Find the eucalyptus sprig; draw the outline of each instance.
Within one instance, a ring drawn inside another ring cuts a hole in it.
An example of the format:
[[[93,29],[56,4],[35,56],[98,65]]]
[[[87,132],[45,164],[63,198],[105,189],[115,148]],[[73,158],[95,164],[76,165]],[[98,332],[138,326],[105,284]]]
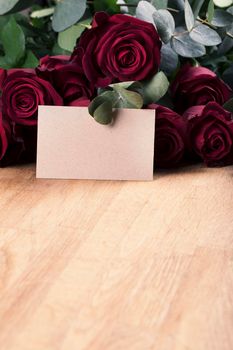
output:
[[[123,82],[111,84],[111,85],[104,89],[100,89],[97,97],[93,99],[89,106],[89,113],[98,123],[106,125],[107,124],[111,124],[114,118],[115,113],[118,108],[140,109],[144,106],[159,101],[166,93],[169,87],[169,82],[164,73],[161,71],[151,79],[146,81],[138,82],[130,81],[132,82]]]

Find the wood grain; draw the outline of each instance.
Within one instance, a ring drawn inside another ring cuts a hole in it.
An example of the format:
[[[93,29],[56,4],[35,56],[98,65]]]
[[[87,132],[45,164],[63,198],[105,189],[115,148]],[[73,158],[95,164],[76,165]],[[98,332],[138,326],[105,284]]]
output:
[[[66,181],[36,180],[34,165],[0,170],[0,350],[233,350],[233,168],[209,169],[193,167],[174,172],[161,172],[155,176],[154,182]]]

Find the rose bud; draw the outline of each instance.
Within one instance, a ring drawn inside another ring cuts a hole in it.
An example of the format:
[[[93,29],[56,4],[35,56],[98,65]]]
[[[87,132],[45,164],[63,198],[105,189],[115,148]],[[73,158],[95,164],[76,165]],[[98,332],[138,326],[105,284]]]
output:
[[[16,123],[26,125],[37,125],[37,115],[38,105],[63,105],[63,100],[50,83],[36,76],[35,71],[31,69],[13,69],[8,71],[2,85],[2,107],[4,115]]]
[[[103,12],[100,12],[95,15],[92,25],[92,29],[85,31],[81,36],[70,60],[77,59],[82,51],[84,52],[82,59],[82,63],[85,74],[91,83],[98,87],[105,87],[113,82],[124,81],[138,81],[150,78],[157,72],[160,64],[160,56],[161,42],[158,34],[154,26],[150,23],[145,22],[131,16],[119,14],[110,16]]]
[[[206,165],[211,167],[218,166],[223,166],[233,164],[233,119],[231,113],[226,110],[215,102],[210,102],[205,106],[195,106],[188,109],[184,114],[184,116],[188,122],[188,132],[189,148],[199,156],[206,164]]]
[[[89,99],[93,97],[94,92],[94,88],[87,79],[84,74],[81,64],[77,61],[70,61],[70,56],[45,56],[40,60],[40,64],[36,71],[38,76],[50,82],[53,87],[57,90],[59,94],[63,97],[65,105],[74,105],[77,101],[85,99]]]
[[[211,101],[215,101],[222,106],[230,97],[232,92],[229,86],[225,84],[222,80],[217,77],[215,73],[208,69],[203,67],[193,67],[189,65],[185,65],[179,72],[175,80],[171,85],[171,93],[173,98],[173,102],[177,111],[181,113],[185,111],[188,108],[197,105],[204,105]]]
[[[184,157],[186,146],[185,138],[186,132],[186,122],[184,118],[176,113],[170,109],[159,105],[153,104],[148,106],[148,108],[156,110],[156,116],[155,139],[155,167],[164,168],[169,168],[174,167],[180,164]]]

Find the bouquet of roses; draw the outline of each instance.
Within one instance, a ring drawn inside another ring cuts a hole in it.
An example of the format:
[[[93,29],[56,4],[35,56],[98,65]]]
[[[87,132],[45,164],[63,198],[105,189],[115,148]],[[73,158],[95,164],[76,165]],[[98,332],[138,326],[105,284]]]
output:
[[[215,8],[213,0],[207,2],[207,7],[203,5],[206,1],[199,1],[199,9],[191,8],[189,0],[175,2],[177,8],[169,8],[168,3],[155,7],[150,2],[142,1],[138,3],[135,15],[119,13],[111,15],[105,12],[96,12],[90,25],[84,27],[71,55],[43,56],[35,68],[0,68],[0,166],[34,161],[36,156],[37,116],[38,105],[75,106],[87,106],[90,114],[100,124],[111,124],[116,108],[151,108],[156,110],[155,166],[164,168],[202,160],[209,166],[221,166],[233,164],[233,110],[232,87],[233,9],[230,0],[226,10]],[[220,77],[223,62],[226,68],[223,75],[225,82]],[[9,21],[16,25],[14,18],[10,17]],[[224,62],[220,61],[224,51]]]

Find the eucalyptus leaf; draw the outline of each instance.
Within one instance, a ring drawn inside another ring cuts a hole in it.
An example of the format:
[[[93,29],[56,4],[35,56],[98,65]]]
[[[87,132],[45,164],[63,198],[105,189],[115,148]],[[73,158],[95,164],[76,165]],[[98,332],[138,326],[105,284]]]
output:
[[[179,61],[177,53],[171,48],[170,43],[166,44],[163,44],[161,50],[161,62],[160,69],[165,72],[165,74],[169,76],[170,75],[176,70]]]
[[[165,10],[158,10],[153,13],[153,19],[156,26],[158,32],[161,38],[164,43],[168,43],[172,36],[174,32],[175,28],[175,22],[173,17],[169,11]]]
[[[102,104],[107,101],[111,103],[111,106],[113,106],[116,102],[118,98],[118,96],[116,92],[114,91],[105,91],[98,96],[93,99],[90,104],[88,108],[89,110],[90,115],[93,116],[96,109]]]
[[[184,9],[184,0],[168,0],[168,7],[171,7],[180,11],[183,11]]]
[[[147,81],[143,83],[144,87],[143,89],[144,93],[144,104],[147,105],[156,102],[162,98],[166,93],[169,87],[169,82],[165,74],[161,71],[155,75],[152,79]]]
[[[153,15],[156,10],[154,6],[150,3],[144,0],[139,2],[137,7],[136,10],[136,17],[140,19],[153,24],[154,25]]]
[[[215,11],[214,4],[213,0],[210,0],[208,5],[207,14],[207,19],[209,23],[211,23],[213,19],[214,15],[214,9]]]
[[[138,109],[142,108],[143,104],[143,99],[141,95],[139,93],[125,89],[123,87],[115,85],[114,88],[115,90],[118,94],[118,98],[117,102],[114,106],[114,107],[121,108],[133,108]]]
[[[231,6],[233,3],[233,1],[231,0],[213,0],[215,5],[218,7],[223,8]]]
[[[56,32],[60,32],[66,29],[76,23],[81,19],[85,12],[86,8],[86,0],[64,0],[58,2],[53,16],[52,24],[53,28]]]
[[[194,26],[195,22],[194,15],[192,9],[188,0],[185,0],[185,9],[184,7],[185,13],[185,20],[186,26],[189,32],[190,31],[191,31]]]
[[[91,22],[91,19],[87,19],[87,20],[82,21],[77,24],[72,26],[64,31],[60,32],[58,35],[58,43],[60,47],[68,51],[72,52],[75,46],[77,39],[80,37],[84,30],[88,28]]]
[[[10,12],[17,12],[22,10],[28,7],[33,4],[34,0],[0,0],[0,15],[3,15]]]
[[[206,0],[194,0],[192,5],[194,16],[194,18],[198,18],[196,17],[198,16],[201,9],[205,1]]]
[[[212,22],[210,23],[213,25],[217,27],[227,27],[227,26],[232,24],[233,22],[233,15],[228,12],[224,10],[216,9],[218,10],[215,10]]]
[[[38,10],[32,12],[30,16],[32,18],[41,18],[45,17],[50,16],[54,13],[54,7],[49,7],[51,8],[47,8]]]
[[[151,2],[154,7],[155,5],[155,7],[157,10],[162,9],[167,9],[168,4],[168,0],[152,0]]]
[[[198,24],[190,33],[190,37],[197,42],[206,46],[212,46],[219,45],[222,41],[222,40],[218,33],[214,30],[205,25],[201,24]]]
[[[180,28],[176,28],[176,30],[177,34],[173,36],[172,40],[171,41],[171,45],[172,47],[178,55],[185,57],[196,58],[205,55],[206,51],[205,46],[193,40],[190,36],[185,30],[185,28],[179,27]]]
[[[106,125],[111,123],[113,119],[113,114],[112,105],[110,101],[104,101],[101,105],[100,104],[94,112],[93,117],[95,120],[97,122],[101,124]]]

